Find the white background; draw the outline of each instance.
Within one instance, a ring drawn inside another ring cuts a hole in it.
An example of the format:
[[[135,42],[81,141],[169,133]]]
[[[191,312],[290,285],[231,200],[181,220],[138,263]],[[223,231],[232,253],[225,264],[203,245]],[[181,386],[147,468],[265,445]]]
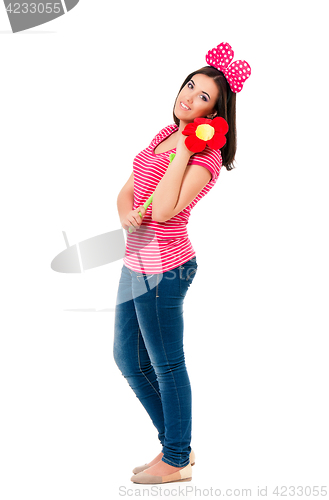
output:
[[[268,487],[268,497],[276,486],[328,486],[328,162],[325,149],[328,128],[327,47],[325,2],[198,1],[96,1],[84,0],[69,13],[49,23],[24,32],[12,34],[5,9],[0,7],[1,90],[1,303],[0,397],[1,405],[1,499],[75,500],[119,498],[119,487],[130,488],[133,496],[143,487],[130,482],[133,467],[150,461],[161,451],[156,429],[113,361],[114,312],[68,312],[68,308],[113,308],[123,261],[78,274],[55,273],[50,266],[52,259],[65,248],[64,230],[71,245],[96,235],[120,228],[116,197],[131,173],[133,159],[172,118],[173,102],[186,75],[205,65],[205,53],[223,41],[231,43],[237,59],[247,59],[253,71],[237,99],[237,168],[229,173],[224,167],[214,188],[192,211],[187,231],[197,256],[198,272],[185,301],[185,357],[192,386],[193,408],[192,447],[197,455],[192,482],[181,484],[206,489],[236,489],[251,488],[255,498],[259,487]],[[177,494],[179,482],[166,486]]]

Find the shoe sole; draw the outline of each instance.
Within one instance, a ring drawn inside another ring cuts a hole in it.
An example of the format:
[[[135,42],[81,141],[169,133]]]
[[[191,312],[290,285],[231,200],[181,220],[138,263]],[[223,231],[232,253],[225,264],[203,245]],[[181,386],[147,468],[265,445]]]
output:
[[[179,480],[167,481],[163,483],[157,483],[160,484],[165,484],[173,482],[184,482],[191,481],[192,479],[192,477],[190,477],[188,478],[181,479]]]
[[[194,466],[195,464],[195,462],[191,463],[191,466]],[[138,473],[133,473],[136,475]],[[145,469],[144,468],[144,470],[145,470]]]

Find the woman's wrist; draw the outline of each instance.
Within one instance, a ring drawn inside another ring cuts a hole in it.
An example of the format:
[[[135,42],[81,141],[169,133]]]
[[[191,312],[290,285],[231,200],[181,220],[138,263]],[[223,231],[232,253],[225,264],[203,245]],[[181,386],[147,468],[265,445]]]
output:
[[[194,153],[189,150],[186,146],[185,144],[186,136],[185,136],[182,134],[181,134],[178,140],[176,147],[176,154],[183,158],[189,159]]]
[[[189,160],[189,159],[194,153],[187,149],[187,148],[184,143],[182,146],[177,149],[176,147],[176,156],[177,154],[180,158]]]

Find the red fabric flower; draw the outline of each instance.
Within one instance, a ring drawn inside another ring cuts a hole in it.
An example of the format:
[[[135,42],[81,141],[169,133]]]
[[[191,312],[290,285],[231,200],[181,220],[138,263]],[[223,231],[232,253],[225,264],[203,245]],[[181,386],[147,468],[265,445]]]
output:
[[[220,149],[225,145],[226,141],[225,135],[228,131],[229,127],[225,119],[221,117],[217,117],[212,120],[204,118],[195,118],[193,122],[187,124],[181,134],[188,136],[185,140],[185,144],[188,149],[194,153],[203,151],[207,145],[211,148],[216,150]]]

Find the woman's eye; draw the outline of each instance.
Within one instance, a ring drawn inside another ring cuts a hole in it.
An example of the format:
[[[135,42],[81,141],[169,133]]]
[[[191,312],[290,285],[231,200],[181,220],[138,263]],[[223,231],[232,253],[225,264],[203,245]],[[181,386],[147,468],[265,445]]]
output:
[[[200,96],[202,99],[203,100],[206,102],[209,100],[202,94]],[[190,82],[187,84],[188,88],[192,88],[192,89],[194,88],[192,83]]]

